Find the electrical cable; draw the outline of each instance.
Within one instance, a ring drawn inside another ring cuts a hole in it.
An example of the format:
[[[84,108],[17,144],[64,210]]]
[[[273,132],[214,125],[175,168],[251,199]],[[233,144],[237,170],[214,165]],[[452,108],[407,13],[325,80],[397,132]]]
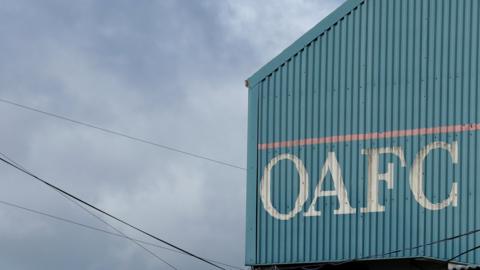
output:
[[[59,194],[61,195],[65,198],[76,204],[79,207],[85,211],[89,214],[97,219],[109,227],[116,231],[116,232],[132,242],[142,249],[173,269],[178,270],[178,268],[177,268],[167,261],[159,256],[155,253],[138,242],[134,239],[128,236],[118,229],[97,215],[96,215],[87,209],[79,203],[68,197],[65,196],[67,195]]]
[[[424,244],[411,247],[404,249],[400,249],[381,254],[374,255],[363,257],[359,259],[355,259],[358,260],[363,260],[373,258],[381,257],[401,252],[408,251],[425,247],[433,245],[440,243],[457,239],[466,236],[480,232],[480,229],[475,229],[470,231],[456,235],[438,240],[434,241]],[[465,254],[460,254],[460,255],[446,261],[448,262],[461,256]],[[469,251],[470,252],[474,250]]]
[[[245,171],[246,168],[227,162],[212,158],[202,155],[190,152],[173,147],[130,135],[125,133],[106,128],[100,127],[100,126],[77,120],[54,113],[49,112],[32,107],[8,100],[0,98],[0,102],[21,108],[30,111],[39,113],[47,116],[90,128],[107,133],[113,135],[118,136],[132,140],[138,142],[173,152],[181,154],[195,158],[200,159],[221,165]]]
[[[476,246],[474,247],[469,249],[447,260],[448,263],[462,256],[474,251],[478,249],[480,249],[480,246]]]
[[[63,194],[59,192],[60,195],[71,202],[75,204],[90,215],[97,219],[109,227],[114,230],[125,238],[129,240],[148,253],[157,259],[171,268],[175,270],[179,270],[177,268],[162,258],[152,251],[142,245],[119,230],[109,223],[93,213],[77,202]],[[1,155],[14,164],[23,170],[28,171],[29,173],[29,171],[19,164],[14,161],[4,154],[0,152],[0,156]]]
[[[480,232],[480,229],[475,229],[470,231],[460,234],[445,238],[420,245],[403,249],[400,249],[384,253],[356,258],[348,260],[342,262],[328,263],[309,265],[307,267],[321,267],[327,265],[333,265],[335,266],[370,259],[372,259],[401,252],[406,251],[412,250],[440,243],[457,239],[466,236]],[[446,261],[446,262],[450,262],[455,259],[468,253],[480,248],[480,246],[477,246],[466,251]],[[295,266],[293,267],[289,267],[281,268],[286,270],[289,269],[296,269],[299,267]]]
[[[105,223],[110,227],[111,227],[118,232],[115,233],[105,230],[91,226],[67,219],[56,216],[36,210],[28,208],[11,203],[0,200],[0,204],[2,204],[19,209],[48,217],[61,221],[86,228],[98,231],[115,236],[133,240],[137,242],[163,249],[178,253],[184,255],[189,256],[189,255],[175,249],[168,248],[163,246],[144,241],[137,239],[132,238],[120,232],[110,224],[106,223],[106,221],[97,216],[77,202],[66,196],[61,193],[58,193],[73,203],[74,203],[88,213],[98,219],[103,223]],[[209,261],[233,268],[235,269],[244,270],[243,268],[225,263],[215,260],[206,258]],[[22,166],[1,152],[0,151],[0,155],[12,163],[16,165],[24,170],[28,170]]]
[[[13,203],[2,200],[0,200],[0,204],[26,212],[50,218],[51,219],[59,221],[86,229],[87,229],[122,238],[127,239],[124,235],[106,230],[96,227],[75,221],[71,219],[65,218],[45,212],[23,206]],[[140,243],[172,252],[186,256],[188,255],[184,253],[177,250],[160,245],[135,238],[129,237],[132,239]],[[207,260],[229,267],[233,269],[244,270],[244,268],[215,260],[206,257]]]
[[[424,247],[429,246],[443,242],[454,240],[459,238],[480,232],[480,229],[477,229],[469,231],[468,232],[457,235],[442,239],[438,240],[425,244],[419,245],[405,249],[401,249],[393,251],[392,251],[382,254],[370,256],[368,257],[377,257],[389,255],[396,253],[402,252],[404,251],[408,251]]]
[[[27,170],[22,168],[22,166],[13,163],[5,159],[0,157],[0,161],[1,161],[14,168],[30,176],[36,180],[53,189],[71,198],[76,201],[97,211],[125,225],[164,244],[165,244],[195,258],[219,269],[226,270],[226,269],[201,257],[190,252],[178,246],[160,238],[139,228],[105,211],[82,199],[58,187],[39,177]],[[8,156],[2,153],[3,156]]]

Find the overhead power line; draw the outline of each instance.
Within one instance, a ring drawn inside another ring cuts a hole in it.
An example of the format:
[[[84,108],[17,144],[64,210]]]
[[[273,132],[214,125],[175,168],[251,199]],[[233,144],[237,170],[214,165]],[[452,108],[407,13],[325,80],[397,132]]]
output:
[[[128,236],[114,226],[109,223],[82,205],[80,203],[65,195],[56,190],[55,191],[57,192],[63,197],[76,205],[89,214],[109,227],[115,231],[120,235],[121,235],[126,239],[127,239],[160,261],[169,267],[174,270],[179,270],[174,266],[168,262],[152,251],[144,246],[140,243],[134,239]],[[14,161],[4,154],[0,152],[0,155],[13,164],[26,171],[29,172],[29,171],[19,164]]]
[[[475,229],[470,231],[441,239],[427,243],[411,247],[400,249],[389,251],[389,252],[372,255],[362,257],[338,263],[339,264],[343,264],[357,261],[362,260],[372,259],[386,256],[406,251],[409,251],[434,245],[464,237],[472,234],[479,233],[480,229]],[[446,261],[446,262],[450,262],[455,259],[472,251],[480,248],[480,246],[476,248],[473,248]]]
[[[0,204],[7,206],[14,209],[21,210],[28,213],[46,217],[55,220],[65,223],[77,226],[81,228],[99,232],[105,234],[125,239],[129,238],[134,240],[137,242],[147,245],[165,250],[186,256],[189,256],[184,253],[177,250],[160,245],[135,238],[130,237],[93,226],[89,225],[70,219],[66,218],[46,212],[23,206],[18,204],[0,200]],[[244,270],[244,268],[237,266],[229,264],[208,258],[205,258],[212,262],[226,266],[231,268],[240,270]]]
[[[165,264],[172,269],[177,270],[179,269],[174,266],[168,262],[152,251],[144,246],[140,243],[134,239],[128,236],[118,229],[99,216],[95,214],[86,208],[78,202],[70,198],[63,194],[60,194],[60,195],[74,203],[83,210],[98,220],[117,232],[119,234],[133,243],[154,257]]]
[[[480,245],[478,246],[476,246],[465,251],[453,257],[446,261],[449,262],[450,262],[462,256],[472,252],[476,250],[480,249]]]
[[[85,122],[64,116],[54,113],[42,110],[15,102],[6,99],[0,98],[0,102],[21,108],[30,111],[38,113],[54,118],[76,124],[81,126],[86,127],[107,133],[113,135],[129,139],[138,142],[159,148],[173,152],[185,155],[190,157],[204,160],[210,162],[240,170],[246,171],[244,167],[231,163],[212,158],[199,154],[187,151],[174,147],[138,137],[134,136],[128,134]]]
[[[424,244],[419,245],[402,249],[399,249],[387,252],[374,255],[370,255],[356,258],[348,260],[342,262],[330,263],[326,263],[329,265],[342,265],[359,261],[371,259],[379,258],[401,252],[413,250],[445,242],[450,241],[480,232],[480,228],[449,237],[441,239]],[[450,262],[458,258],[475,250],[480,249],[480,246],[476,246],[453,257],[444,262]],[[307,267],[323,267],[326,264],[320,264],[310,265]],[[298,269],[295,267],[288,267],[282,269]]]
[[[121,219],[101,209],[86,201],[43,179],[28,170],[24,168],[16,162],[14,163],[4,158],[0,157],[0,161],[1,161],[14,168],[30,176],[36,180],[53,189],[80,203],[93,209],[123,224],[135,230],[156,240],[164,244],[180,251],[190,256],[206,263],[219,269],[226,270],[226,269],[216,264],[209,261],[204,258],[194,254],[174,244],[160,238]],[[8,156],[3,153],[2,156]]]
[[[394,250],[392,251],[380,254],[367,256],[356,259],[349,261],[348,262],[360,260],[363,260],[376,258],[394,254],[406,251],[409,251],[430,246],[444,242],[450,241],[464,237],[469,235],[478,233],[480,232],[480,228],[479,228],[463,233],[445,238],[419,245],[407,248]],[[445,262],[450,262],[455,259],[463,255],[473,251],[476,249],[471,249],[448,260]]]
[[[453,240],[473,234],[480,232],[480,229],[476,229],[460,234],[449,237],[434,241],[428,243],[415,246],[404,249],[400,249],[381,254],[365,257],[363,257],[367,259],[369,258],[382,257],[384,256],[402,252],[404,251],[408,251],[430,246],[444,242]]]

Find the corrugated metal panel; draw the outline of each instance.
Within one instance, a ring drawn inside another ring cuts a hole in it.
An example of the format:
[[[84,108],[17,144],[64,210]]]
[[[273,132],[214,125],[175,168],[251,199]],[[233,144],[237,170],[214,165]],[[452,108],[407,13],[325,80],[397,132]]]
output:
[[[247,239],[246,262],[250,265],[262,265],[343,261],[378,255],[382,258],[422,257],[448,259],[480,243],[480,233],[417,248],[411,248],[480,228],[480,214],[478,209],[480,150],[480,115],[476,104],[480,104],[479,83],[479,27],[480,3],[476,0],[367,0],[348,2],[329,19],[330,28],[321,23],[309,33],[318,33],[307,42],[302,39],[250,79],[247,209]],[[322,196],[312,208],[322,212],[320,216],[306,216],[323,173],[325,177],[321,190],[340,190],[333,180],[342,180],[349,204],[356,213],[334,214],[340,206],[338,196]],[[393,183],[390,189],[385,181],[378,181],[378,193],[367,196],[375,175],[388,172],[390,162],[393,167]],[[480,249],[459,258],[459,262],[480,264]],[[306,181],[305,202],[295,211],[295,203],[302,193],[301,178]],[[376,198],[385,211],[361,211],[369,204],[373,205]],[[261,191],[267,175],[271,176],[270,186],[263,202]],[[367,153],[379,148],[388,148],[378,155],[378,168],[373,167],[375,156]],[[458,185],[458,195],[451,194],[454,185]],[[294,164],[305,169],[300,174]],[[414,180],[424,180],[419,187]],[[271,215],[276,211],[280,214],[276,218]],[[268,212],[268,200],[272,205]],[[264,173],[270,166],[270,173]]]

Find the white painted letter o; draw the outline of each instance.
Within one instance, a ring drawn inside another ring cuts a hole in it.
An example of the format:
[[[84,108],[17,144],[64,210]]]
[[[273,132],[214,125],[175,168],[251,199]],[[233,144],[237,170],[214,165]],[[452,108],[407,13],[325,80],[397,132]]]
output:
[[[303,162],[297,157],[293,155],[289,154],[281,154],[270,161],[267,165],[264,170],[263,176],[261,180],[260,187],[260,193],[262,202],[265,210],[273,217],[280,220],[288,220],[292,218],[302,211],[303,206],[308,198],[308,173],[305,168]],[[294,207],[291,211],[285,214],[281,213],[276,209],[274,207],[271,200],[271,172],[273,168],[278,162],[283,160],[289,160],[293,162],[297,171],[299,175],[299,185],[300,183],[299,191]]]

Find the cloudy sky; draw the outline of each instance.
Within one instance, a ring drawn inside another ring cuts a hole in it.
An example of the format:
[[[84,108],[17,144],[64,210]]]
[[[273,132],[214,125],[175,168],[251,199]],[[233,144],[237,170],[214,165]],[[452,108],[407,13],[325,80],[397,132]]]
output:
[[[5,99],[241,166],[246,164],[247,92],[243,81],[343,2],[339,0],[176,0],[65,1],[61,0],[0,0],[0,99]],[[42,177],[140,227],[199,255],[243,267],[244,256],[245,173],[239,170],[196,159],[90,129],[0,103],[0,151]],[[79,227],[11,207],[1,203],[0,208],[0,269],[171,269],[154,257],[128,240]],[[58,194],[7,166],[0,165],[0,201],[12,203],[111,231],[107,226]],[[145,246],[178,269],[213,269],[208,265],[167,250]],[[108,221],[130,236],[154,242],[117,223]]]

